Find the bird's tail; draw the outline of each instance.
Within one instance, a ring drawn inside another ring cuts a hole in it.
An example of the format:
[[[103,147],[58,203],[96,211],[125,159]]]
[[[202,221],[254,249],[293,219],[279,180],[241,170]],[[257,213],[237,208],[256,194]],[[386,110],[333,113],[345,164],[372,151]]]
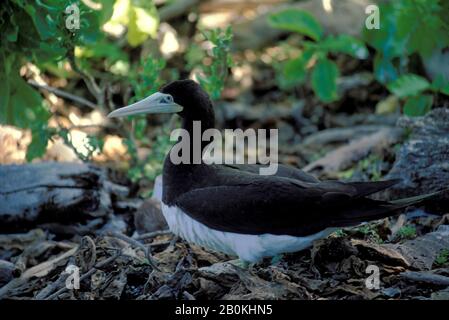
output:
[[[390,201],[383,201],[366,198],[359,199],[357,205],[351,210],[344,210],[336,221],[339,227],[343,227],[356,225],[362,222],[381,219],[399,214],[401,209],[403,209],[407,207],[429,199],[445,192],[449,192],[449,188],[423,195],[416,196]]]
[[[418,203],[436,196],[449,191],[449,187],[445,189],[441,190],[427,194],[410,197],[395,200],[389,201],[389,203],[399,207],[397,209],[406,207]]]

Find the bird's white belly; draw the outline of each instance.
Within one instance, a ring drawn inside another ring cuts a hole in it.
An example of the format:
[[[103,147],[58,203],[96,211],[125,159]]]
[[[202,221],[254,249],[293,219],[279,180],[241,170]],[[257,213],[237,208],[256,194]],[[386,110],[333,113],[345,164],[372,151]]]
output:
[[[277,235],[269,234],[253,235],[219,231],[208,227],[192,218],[176,206],[168,206],[161,202],[163,214],[171,231],[175,234],[186,240],[207,248],[233,255],[236,255],[242,260],[250,262],[256,262],[265,257],[270,257],[283,253],[299,251],[311,246],[313,241],[325,237],[335,230],[335,228],[329,228],[309,236],[303,237],[298,237],[287,235]]]

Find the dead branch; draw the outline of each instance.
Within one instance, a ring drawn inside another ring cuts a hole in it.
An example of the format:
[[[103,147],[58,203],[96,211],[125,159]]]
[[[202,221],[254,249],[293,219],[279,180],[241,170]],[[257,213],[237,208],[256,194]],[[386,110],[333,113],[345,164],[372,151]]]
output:
[[[81,282],[94,274],[97,270],[102,268],[106,266],[115,260],[121,255],[121,250],[114,255],[98,263],[88,271],[80,277],[79,281]],[[57,298],[60,295],[70,289],[68,289],[68,288],[64,286],[64,287],[60,289],[52,295],[48,296],[45,300],[53,300]]]
[[[449,277],[444,276],[428,272],[423,272],[407,271],[402,273],[401,272],[400,276],[405,279],[414,282],[427,283],[429,284],[445,286],[449,286]]]
[[[148,247],[134,239],[131,238],[123,234],[122,234],[115,232],[108,232],[107,235],[121,240],[126,242],[131,245],[141,249],[145,254],[145,256],[148,261],[148,262],[152,268],[158,270],[156,271],[161,271],[158,267],[151,254],[149,247]]]
[[[385,129],[354,141],[346,145],[336,149],[328,153],[324,157],[313,162],[303,168],[304,171],[309,172],[314,171],[315,169],[326,175],[330,175],[331,176],[337,172],[343,170],[368,155],[372,151],[381,149],[397,142],[401,136],[402,130],[394,128],[385,128]]]
[[[71,100],[80,104],[88,107],[94,110],[98,107],[92,102],[84,98],[70,93],[63,90],[46,85],[40,84],[33,80],[29,80],[28,83],[34,87],[38,88],[43,89],[58,96]]]

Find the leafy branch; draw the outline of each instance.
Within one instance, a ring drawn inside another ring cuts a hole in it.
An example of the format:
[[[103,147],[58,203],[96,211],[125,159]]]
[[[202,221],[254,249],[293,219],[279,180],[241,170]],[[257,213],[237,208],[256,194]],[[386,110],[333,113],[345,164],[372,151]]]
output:
[[[311,70],[310,78],[312,87],[315,93],[322,102],[331,102],[338,99],[337,84],[337,80],[339,76],[339,69],[335,62],[329,59],[329,53],[342,53],[347,54],[359,59],[365,59],[368,55],[368,51],[363,42],[349,35],[329,36],[324,36],[324,32],[322,27],[316,19],[309,13],[305,11],[297,9],[284,9],[269,16],[269,23],[275,28],[300,34],[310,39],[301,41],[301,54],[297,57],[286,62],[282,66],[280,82],[281,87],[288,88],[303,84],[306,80],[309,70]]]
[[[225,31],[219,28],[202,32],[204,38],[212,43],[211,55],[211,61],[210,65],[203,65],[202,70],[204,75],[198,75],[198,79],[203,88],[208,92],[212,99],[216,100],[216,99],[220,98],[228,72],[228,69],[233,65],[230,53],[230,49],[233,37],[232,28],[228,27]]]

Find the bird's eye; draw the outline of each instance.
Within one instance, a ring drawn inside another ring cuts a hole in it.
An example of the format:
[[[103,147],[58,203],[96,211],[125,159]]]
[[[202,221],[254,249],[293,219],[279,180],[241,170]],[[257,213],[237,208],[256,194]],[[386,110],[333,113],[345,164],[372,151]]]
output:
[[[161,103],[173,103],[173,99],[172,96],[168,96],[168,95],[166,96],[161,99]]]

